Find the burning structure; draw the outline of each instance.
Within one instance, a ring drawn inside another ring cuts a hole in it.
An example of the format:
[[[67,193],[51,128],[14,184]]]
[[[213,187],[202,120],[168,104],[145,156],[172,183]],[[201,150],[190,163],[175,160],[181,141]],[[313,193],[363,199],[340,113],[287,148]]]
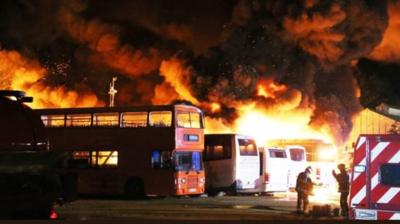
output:
[[[107,102],[107,80],[118,73],[119,87],[116,105],[151,104],[163,104],[178,100],[188,101],[205,109],[208,117],[207,123],[208,130],[214,132],[236,131],[256,136],[261,145],[269,139],[284,138],[316,138],[341,144],[345,141],[352,128],[352,120],[363,106],[369,106],[383,102],[394,104],[400,99],[400,93],[393,87],[386,89],[394,91],[390,98],[378,95],[373,99],[369,99],[377,90],[370,85],[395,85],[386,83],[386,78],[375,74],[364,74],[365,67],[374,63],[380,66],[385,66],[384,62],[389,60],[397,66],[400,51],[397,37],[400,5],[398,1],[341,1],[300,0],[296,1],[260,0],[199,1],[191,2],[175,0],[159,1],[153,0],[121,1],[54,1],[44,0],[32,2],[23,0],[2,2],[0,26],[0,89],[21,89],[38,99],[33,107],[75,107],[103,105]]]

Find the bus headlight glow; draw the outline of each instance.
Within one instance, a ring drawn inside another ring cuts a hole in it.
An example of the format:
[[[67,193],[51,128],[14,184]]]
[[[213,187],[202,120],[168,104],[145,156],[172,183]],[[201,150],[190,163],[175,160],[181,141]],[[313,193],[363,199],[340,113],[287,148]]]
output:
[[[199,177],[199,182],[200,184],[204,184],[205,182],[205,177],[201,177],[200,179]]]
[[[186,179],[184,178],[178,178],[178,183],[181,184],[185,184],[186,183]]]

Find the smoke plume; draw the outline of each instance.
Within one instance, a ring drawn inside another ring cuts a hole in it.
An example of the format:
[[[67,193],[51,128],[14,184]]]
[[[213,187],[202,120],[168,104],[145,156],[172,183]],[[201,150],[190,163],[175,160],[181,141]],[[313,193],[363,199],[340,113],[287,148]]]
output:
[[[260,111],[277,119],[288,120],[290,116],[300,118],[301,124],[332,136],[340,144],[345,140],[352,127],[352,118],[362,109],[358,98],[359,83],[363,81],[363,72],[358,61],[365,57],[377,60],[398,62],[398,32],[399,4],[395,1],[379,1],[357,0],[352,1],[338,0],[332,1],[310,0],[248,0],[160,1],[152,0],[122,1],[88,0],[58,1],[42,0],[33,2],[24,0],[5,0],[3,5],[0,23],[1,62],[0,67],[2,88],[17,88],[28,91],[45,107],[86,106],[104,104],[107,100],[108,81],[113,77],[118,76],[116,105],[153,104],[163,104],[181,100],[188,101],[204,109],[209,119],[221,122],[229,129],[234,128],[238,119],[249,111]],[[66,100],[72,104],[59,103],[59,98]],[[361,84],[361,94],[366,91]]]

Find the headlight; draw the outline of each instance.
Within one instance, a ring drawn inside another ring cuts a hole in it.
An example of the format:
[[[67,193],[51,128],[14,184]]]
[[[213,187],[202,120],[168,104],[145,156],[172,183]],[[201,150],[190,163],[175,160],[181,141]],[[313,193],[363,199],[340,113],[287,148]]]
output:
[[[181,184],[185,184],[186,183],[186,179],[184,178],[178,178],[178,183]]]
[[[199,177],[199,182],[200,184],[204,184],[205,182],[205,177],[201,177],[200,179]]]

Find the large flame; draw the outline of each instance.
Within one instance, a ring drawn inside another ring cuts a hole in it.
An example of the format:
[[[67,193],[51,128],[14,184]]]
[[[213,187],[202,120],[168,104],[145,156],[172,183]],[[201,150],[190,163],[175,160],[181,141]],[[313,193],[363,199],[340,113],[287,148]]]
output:
[[[253,103],[248,105],[243,105],[239,107],[239,117],[234,122],[232,126],[224,125],[220,119],[216,119],[206,118],[206,123],[207,133],[238,133],[248,135],[254,137],[259,146],[266,146],[270,145],[272,140],[283,139],[319,139],[330,143],[334,142],[332,138],[327,132],[319,130],[315,130],[310,127],[309,124],[312,114],[312,109],[302,109],[291,111],[268,111],[264,109],[257,108],[256,104]]]
[[[0,85],[0,89],[12,89],[25,91],[27,95],[34,96],[34,102],[30,105],[34,108],[53,107],[74,107],[93,106],[101,104],[101,103],[94,94],[86,93],[79,93],[75,91],[68,90],[62,86],[54,87],[48,86],[43,83],[43,81],[47,72],[38,62],[24,57],[16,51],[12,51],[0,50],[0,72],[1,76]]]
[[[275,112],[258,109],[253,105],[248,105],[240,108],[240,116],[235,122],[235,129],[237,132],[246,134],[255,137],[258,144],[261,145],[269,145],[269,140],[284,139],[320,139],[328,142],[332,141],[331,137],[321,132],[318,132],[310,128],[309,124],[313,110],[298,110],[282,112],[282,111]]]
[[[218,118],[206,117],[206,133],[238,133],[248,135],[254,137],[259,145],[268,145],[270,140],[283,139],[317,139],[332,143],[333,139],[328,132],[322,129],[318,130],[314,130],[309,124],[315,108],[311,106],[307,107],[301,107],[302,97],[300,92],[277,82],[272,79],[258,81],[256,97],[260,97],[272,106],[267,109],[254,102],[248,102],[232,101],[231,105],[237,109],[238,113],[238,117],[232,122],[226,123],[223,118]],[[183,62],[175,58],[162,62],[160,72],[165,78],[165,82],[156,87],[153,103],[169,103],[177,99],[190,101],[194,104],[199,106],[212,115],[220,112],[221,108],[221,104],[217,102],[204,102],[200,101],[191,93],[188,81],[189,69],[183,67]]]

